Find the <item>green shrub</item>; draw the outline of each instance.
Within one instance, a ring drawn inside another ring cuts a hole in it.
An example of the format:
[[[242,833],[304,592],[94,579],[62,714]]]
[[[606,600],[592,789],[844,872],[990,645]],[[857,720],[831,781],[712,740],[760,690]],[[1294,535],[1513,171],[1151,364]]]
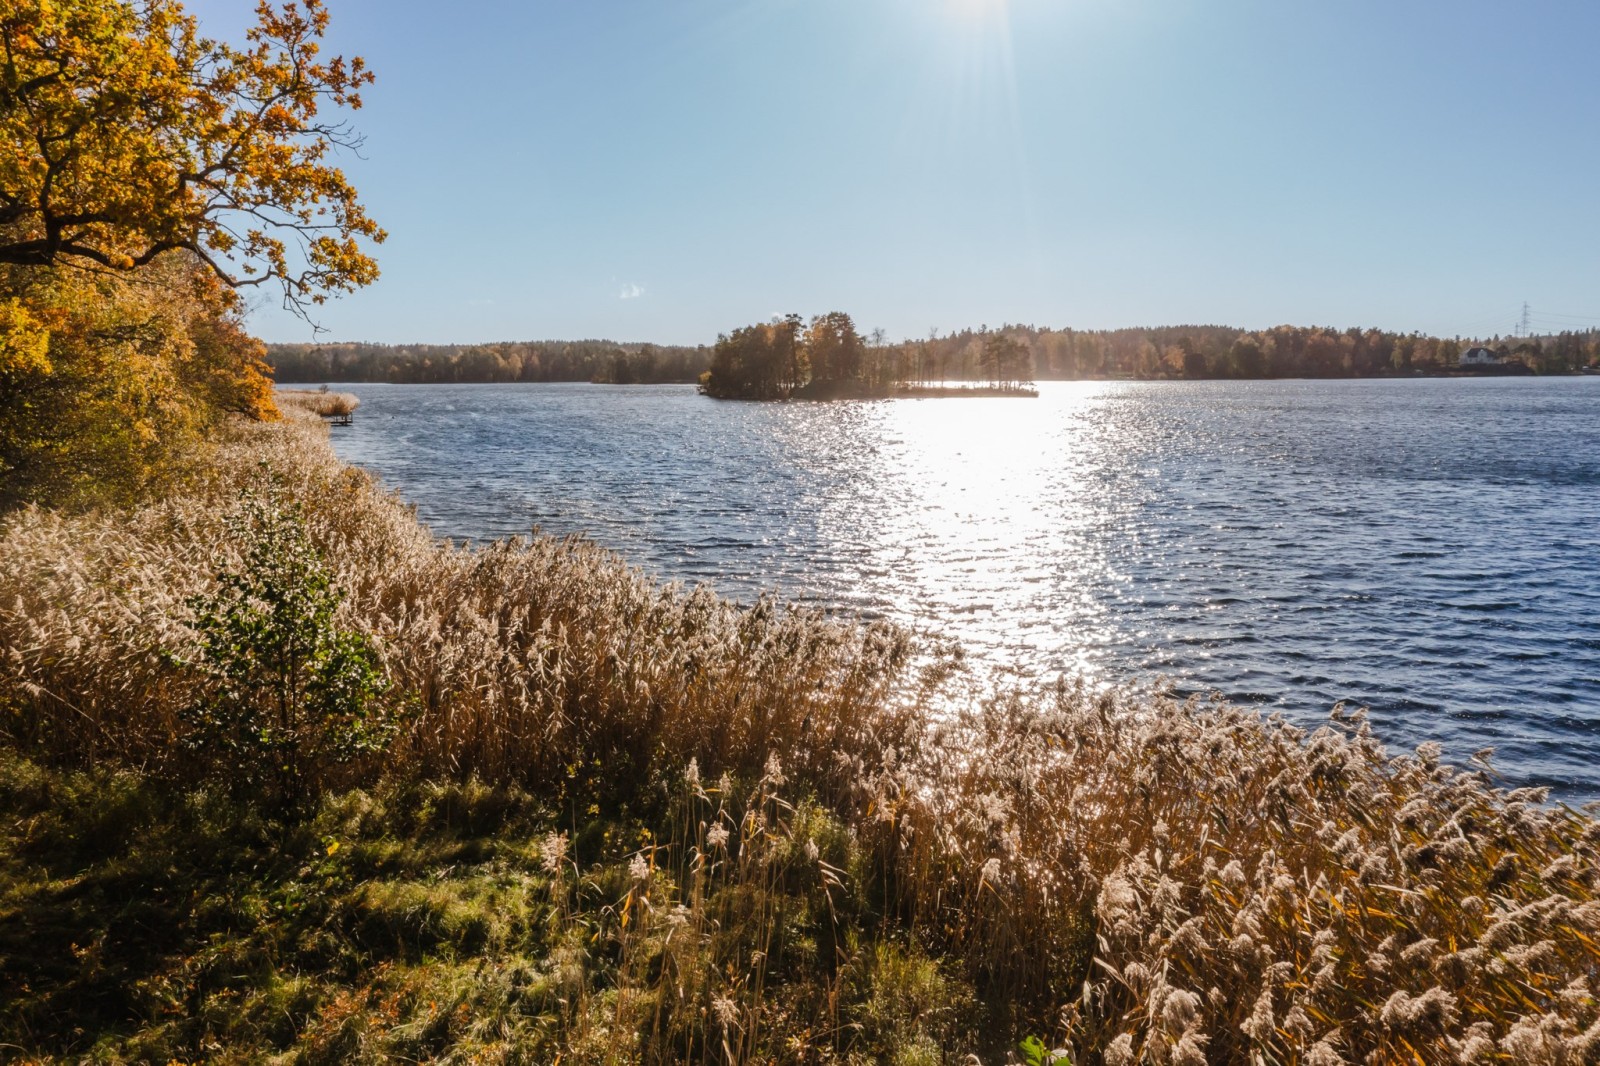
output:
[[[234,784],[288,800],[315,789],[329,767],[385,748],[394,733],[395,716],[383,699],[389,687],[372,644],[363,634],[337,626],[334,615],[343,597],[307,533],[297,507],[280,503],[273,494],[246,493],[228,528],[244,547],[242,564],[219,572],[215,591],[189,601],[201,649],[198,665],[209,681],[204,697],[188,709],[190,740],[211,770],[225,772]]]

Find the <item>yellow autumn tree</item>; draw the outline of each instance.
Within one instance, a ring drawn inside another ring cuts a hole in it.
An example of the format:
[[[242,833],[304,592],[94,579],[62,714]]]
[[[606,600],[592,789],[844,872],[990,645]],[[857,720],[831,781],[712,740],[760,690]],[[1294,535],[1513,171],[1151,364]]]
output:
[[[328,16],[321,0],[260,5],[242,47],[205,39],[177,0],[10,0],[0,7],[0,509],[30,500],[68,506],[138,496],[160,481],[214,420],[231,411],[258,418],[275,415],[263,348],[241,327],[238,291],[265,285],[302,316],[328,296],[371,283],[378,270],[366,247],[384,239],[333,158],[359,139],[325,110],[360,107],[359,89],[372,80],[361,60],[320,56]]]
[[[0,381],[35,373],[50,373],[51,367],[48,356],[49,335],[44,323],[29,306],[18,298],[0,299]]]
[[[175,0],[7,0],[0,28],[0,262],[36,267],[78,262],[113,271],[137,271],[171,250],[186,250],[230,288],[274,285],[294,310],[371,282],[378,271],[360,241],[380,242],[385,234],[367,215],[331,154],[359,142],[344,124],[321,116],[325,105],[360,108],[359,89],[372,80],[361,59],[320,58],[319,43],[329,20],[321,0],[273,6],[262,2],[244,48],[208,40]]]
[[[200,446],[217,420],[232,412],[257,419],[272,417],[271,384],[261,344],[246,334],[213,276],[179,254],[163,257],[136,280],[120,274],[66,269],[31,270],[20,280],[16,268],[0,268],[0,290],[15,286],[25,295],[0,302],[0,511],[30,501],[68,508],[128,502],[160,490],[170,478],[203,457]]]

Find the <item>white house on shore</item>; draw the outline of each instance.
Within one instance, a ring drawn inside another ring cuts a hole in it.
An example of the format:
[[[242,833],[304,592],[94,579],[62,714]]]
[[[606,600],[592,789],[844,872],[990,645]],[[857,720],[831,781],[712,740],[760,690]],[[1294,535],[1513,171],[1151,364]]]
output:
[[[1462,353],[1459,359],[1459,366],[1483,366],[1500,365],[1504,362],[1497,353],[1487,347],[1475,346]]]

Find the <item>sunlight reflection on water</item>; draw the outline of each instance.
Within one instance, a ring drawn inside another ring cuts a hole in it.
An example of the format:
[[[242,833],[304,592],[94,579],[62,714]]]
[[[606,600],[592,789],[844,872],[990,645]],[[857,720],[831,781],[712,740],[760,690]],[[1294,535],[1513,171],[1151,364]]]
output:
[[[1094,679],[1102,672],[1096,651],[1107,646],[1105,608],[1087,593],[1110,576],[1101,543],[1084,533],[1118,505],[1116,499],[1088,490],[1086,475],[1095,463],[1092,443],[1084,439],[1096,386],[1074,386],[1075,395],[1049,406],[1011,398],[881,404],[870,409],[876,423],[867,430],[879,443],[860,472],[869,487],[825,500],[819,534],[831,543],[834,554],[857,558],[864,595],[899,617],[951,628],[976,655],[1029,674],[1048,663],[1049,669]],[[1048,615],[1038,609],[1046,595],[1054,602]]]
[[[984,668],[1031,680],[1080,675],[1100,684],[1167,676],[1179,691],[1215,691],[1316,724],[1339,699],[1372,706],[1379,733],[1399,745],[1440,738],[1457,758],[1489,745],[1513,780],[1556,783],[1569,798],[1600,796],[1600,586],[1593,575],[1600,548],[1600,380],[1184,383],[1044,383],[1039,400],[999,398],[828,404],[719,404],[686,387],[528,386],[362,386],[356,425],[335,432],[340,454],[372,469],[417,504],[421,517],[443,535],[483,539],[526,532],[584,533],[660,577],[705,582],[745,602],[767,591],[955,637]]]

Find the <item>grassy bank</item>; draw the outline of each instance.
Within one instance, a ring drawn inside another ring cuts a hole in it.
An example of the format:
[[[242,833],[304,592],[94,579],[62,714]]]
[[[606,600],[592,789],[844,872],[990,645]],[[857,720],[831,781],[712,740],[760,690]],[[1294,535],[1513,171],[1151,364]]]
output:
[[[957,717],[936,717],[949,667],[893,628],[848,626],[773,602],[741,610],[702,591],[655,585],[581,540],[465,548],[435,541],[404,506],[334,459],[312,414],[291,409],[282,424],[238,424],[182,489],[140,509],[74,514],[22,509],[0,524],[0,1030],[9,1055],[116,1060],[711,1062],[1003,1062],[1030,1036],[1082,1063],[1591,1062],[1600,1054],[1600,832],[1589,818],[1441,765],[1431,749],[1392,759],[1356,718],[1310,734],[1227,706],[1057,690],[997,694]],[[263,803],[196,733],[217,687],[197,606],[253,559],[239,520],[241,489],[290,515],[341,596],[332,620],[373,649],[391,732],[380,749],[306,761],[289,802]]]

